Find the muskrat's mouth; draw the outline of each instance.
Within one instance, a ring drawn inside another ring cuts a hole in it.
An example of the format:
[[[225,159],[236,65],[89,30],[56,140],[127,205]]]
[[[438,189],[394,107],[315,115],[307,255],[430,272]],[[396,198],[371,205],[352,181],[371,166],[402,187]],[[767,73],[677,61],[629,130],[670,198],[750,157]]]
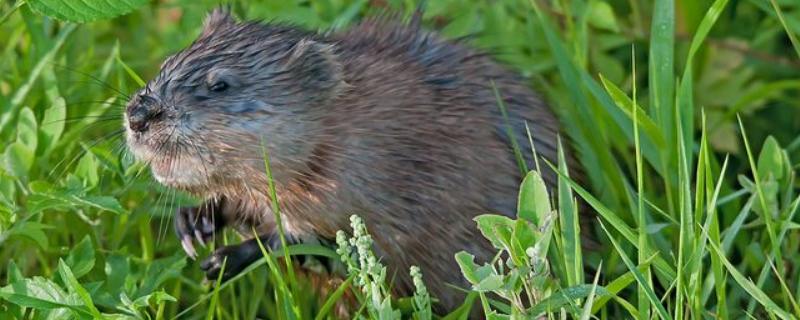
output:
[[[128,134],[128,144],[129,148],[137,159],[146,163],[150,168],[154,178],[160,183],[166,186],[181,189],[194,189],[204,186],[208,184],[210,166],[197,157],[194,153],[186,152],[172,142],[162,141],[156,142],[150,137],[145,137],[136,133]]]

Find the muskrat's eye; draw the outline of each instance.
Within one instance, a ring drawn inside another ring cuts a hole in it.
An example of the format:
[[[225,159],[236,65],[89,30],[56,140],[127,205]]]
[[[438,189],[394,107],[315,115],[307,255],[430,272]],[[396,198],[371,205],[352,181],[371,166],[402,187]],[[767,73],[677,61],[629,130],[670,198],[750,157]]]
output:
[[[222,81],[217,81],[219,82],[216,82],[209,87],[209,90],[213,92],[220,92],[224,91],[228,88],[228,84],[226,82]]]

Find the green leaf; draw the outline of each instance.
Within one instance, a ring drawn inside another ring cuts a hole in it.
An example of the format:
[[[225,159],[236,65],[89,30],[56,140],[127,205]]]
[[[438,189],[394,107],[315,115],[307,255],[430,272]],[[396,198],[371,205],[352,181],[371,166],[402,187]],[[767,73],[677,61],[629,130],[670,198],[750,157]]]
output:
[[[545,220],[550,215],[552,210],[546,185],[538,172],[531,171],[525,177],[521,185],[518,201],[518,217],[529,221],[538,227],[542,227]]]
[[[87,151],[81,158],[76,166],[74,170],[75,175],[83,180],[85,185],[89,188],[96,186],[99,181],[98,169],[98,165],[95,157],[91,151]]]
[[[177,278],[186,264],[185,256],[181,254],[177,254],[173,256],[155,260],[148,265],[142,280],[141,285],[136,292],[133,297],[136,298],[152,293],[164,282],[171,279]]]
[[[775,138],[771,136],[769,136],[764,143],[758,158],[757,167],[758,174],[761,179],[767,179],[771,176],[776,180],[782,179],[784,175],[783,152]]]
[[[146,295],[142,296],[131,302],[128,306],[133,308],[137,310],[141,308],[147,307],[152,305],[157,304],[163,301],[177,301],[176,299],[162,290],[161,291],[157,291],[151,294]]]
[[[588,23],[597,28],[617,32],[619,29],[613,10],[610,4],[603,2],[594,0],[589,2],[589,12]]]
[[[70,269],[62,259],[59,259],[58,268],[59,273],[62,279],[69,289],[70,293],[74,293],[78,295],[90,312],[95,319],[102,319],[101,315],[99,311],[95,306],[89,294],[86,290],[78,281]]]
[[[120,204],[117,199],[109,196],[88,196],[82,197],[72,196],[74,203],[84,205],[91,206],[103,210],[119,214],[124,212],[124,210]]]
[[[17,141],[25,145],[28,149],[35,153],[38,141],[37,138],[37,124],[35,116],[32,110],[27,107],[23,107],[18,115],[17,130]]]
[[[496,249],[506,249],[509,243],[511,235],[514,229],[515,221],[505,216],[489,214],[476,216],[474,219],[477,223],[479,229],[485,238],[491,242]]]
[[[72,271],[75,277],[79,278],[91,271],[95,263],[95,252],[91,238],[87,235],[76,245],[72,249],[67,257],[66,262]]]
[[[52,227],[36,222],[26,221],[16,225],[9,230],[8,233],[11,236],[20,236],[28,238],[34,241],[40,248],[45,250],[49,249],[48,235],[42,230]]]
[[[44,141],[42,141],[48,150],[54,148],[64,130],[66,115],[66,103],[63,97],[58,97],[50,107],[45,110],[40,129],[43,135]]]
[[[8,285],[0,289],[0,299],[2,299],[21,306],[38,309],[45,309],[68,308],[75,311],[86,313],[81,307],[79,297],[76,295],[69,294],[52,281],[41,277],[34,277],[30,279],[23,279]]]
[[[87,0],[75,1],[53,0],[29,0],[28,3],[32,9],[42,14],[53,17],[60,20],[83,23],[93,21],[112,18],[126,14],[146,4],[149,0],[118,0],[114,1],[100,0]]]
[[[27,176],[34,162],[34,151],[30,149],[24,144],[20,142],[14,142],[6,148],[4,155],[4,162],[6,171],[18,178],[23,178]]]
[[[125,255],[115,253],[106,257],[106,262],[104,270],[106,277],[106,284],[105,282],[106,290],[113,296],[118,296],[124,290],[126,282],[130,272],[130,265],[129,260],[130,258]]]
[[[503,277],[500,275],[495,274],[491,274],[484,278],[478,283],[474,285],[473,289],[479,292],[488,292],[502,288],[504,284]]]
[[[464,277],[471,283],[478,283],[480,280],[477,274],[477,270],[478,266],[474,262],[474,255],[468,253],[464,251],[459,251],[455,256],[456,261],[458,264]]]

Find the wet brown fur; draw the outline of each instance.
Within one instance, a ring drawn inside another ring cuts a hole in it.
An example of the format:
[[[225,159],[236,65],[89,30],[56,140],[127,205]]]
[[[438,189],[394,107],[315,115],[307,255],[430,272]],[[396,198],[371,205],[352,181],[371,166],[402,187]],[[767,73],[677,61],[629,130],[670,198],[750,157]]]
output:
[[[128,133],[134,152],[154,167],[169,173],[189,172],[198,183],[185,183],[165,177],[163,183],[206,197],[226,198],[231,204],[226,218],[247,235],[254,225],[263,233],[274,232],[262,152],[268,150],[286,230],[296,238],[334,239],[337,230],[349,230],[349,217],[355,213],[363,217],[375,241],[375,250],[396,277],[394,288],[398,294],[408,294],[414,289],[407,272],[412,265],[420,266],[430,291],[442,302],[438,309],[451,309],[462,303],[464,295],[446,284],[467,288],[453,255],[464,249],[486,262],[496,252],[478,231],[472,217],[486,213],[515,214],[518,188],[522,178],[506,135],[493,87],[497,89],[510,116],[514,137],[528,154],[525,122],[530,126],[538,155],[555,163],[559,124],[551,111],[525,81],[478,50],[394,19],[376,18],[363,21],[346,31],[322,35],[287,29],[276,36],[284,44],[286,55],[275,58],[282,71],[267,80],[282,86],[280,92],[292,96],[285,105],[304,105],[290,120],[261,125],[261,121],[276,111],[252,112],[237,114],[216,108],[221,102],[209,102],[210,108],[183,105],[169,89],[168,80],[184,72],[189,82],[195,75],[184,67],[205,51],[214,49],[214,37],[228,37],[274,26],[234,21],[223,12],[214,12],[206,23],[205,31],[194,45],[166,61],[161,74],[144,89],[174,108],[175,120],[188,111],[193,116],[191,124],[154,124],[147,138]],[[555,187],[555,174],[543,168],[546,182]],[[262,41],[270,41],[272,33],[265,33]],[[198,48],[207,36],[206,48]],[[234,43],[219,48],[236,48]],[[250,93],[258,98],[266,94]]]

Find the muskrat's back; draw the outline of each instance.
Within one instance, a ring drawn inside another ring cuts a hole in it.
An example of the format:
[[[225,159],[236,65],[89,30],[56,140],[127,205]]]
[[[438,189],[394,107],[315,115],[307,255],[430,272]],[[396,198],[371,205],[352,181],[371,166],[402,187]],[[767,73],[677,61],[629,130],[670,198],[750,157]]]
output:
[[[332,37],[343,66],[343,76],[348,86],[322,119],[332,127],[329,143],[334,160],[325,168],[344,194],[334,194],[333,203],[346,199],[353,202],[346,207],[357,210],[342,212],[338,224],[325,231],[328,236],[343,226],[348,212],[364,216],[384,260],[400,275],[397,289],[406,293],[413,288],[407,273],[411,265],[420,266],[432,291],[448,308],[456,306],[464,300],[454,289],[444,287],[448,283],[466,287],[454,258],[456,251],[467,250],[487,262],[496,252],[480,234],[472,217],[486,213],[497,213],[512,216],[516,213],[517,191],[522,178],[506,129],[510,127],[526,158],[529,168],[533,168],[525,123],[529,125],[538,155],[556,164],[559,123],[549,109],[522,79],[498,64],[488,56],[461,43],[444,40],[436,34],[422,31],[417,26],[372,19]],[[556,177],[550,169],[543,175],[550,186],[555,186]],[[510,115],[508,122],[504,121],[496,92]],[[302,219],[314,219],[313,214]]]

